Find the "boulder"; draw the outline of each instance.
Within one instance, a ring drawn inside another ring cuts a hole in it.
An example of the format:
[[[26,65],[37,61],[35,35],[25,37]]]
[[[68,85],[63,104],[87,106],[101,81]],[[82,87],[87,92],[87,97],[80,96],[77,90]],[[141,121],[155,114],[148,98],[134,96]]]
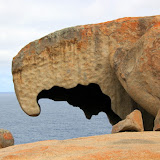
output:
[[[154,122],[154,126],[153,130],[156,131],[160,131],[160,110],[159,110],[156,117]]]
[[[122,132],[122,133],[103,135],[90,137],[86,137],[67,140],[54,140],[42,141],[33,143],[17,145],[6,148],[0,150],[0,160],[112,160],[110,159],[119,160],[160,160],[160,136],[159,132]]]
[[[159,30],[160,16],[152,16],[150,17],[141,17],[123,18],[107,22],[96,24],[85,25],[68,28],[52,33],[38,40],[32,42],[27,45],[13,58],[12,67],[12,71],[15,90],[19,103],[25,113],[31,116],[36,116],[40,114],[40,105],[37,103],[40,98],[48,98],[56,100],[66,101],[72,105],[80,107],[85,113],[86,117],[91,118],[92,115],[96,115],[103,110],[108,116],[112,125],[123,119],[135,109],[139,109],[142,113],[143,117],[145,130],[152,130],[154,119],[160,107],[160,101],[159,97],[160,89],[159,73],[160,69],[159,64]],[[93,96],[89,95],[85,100],[84,93],[95,93]],[[101,92],[96,93],[99,88]],[[94,98],[96,103],[92,102]],[[87,92],[86,91],[85,87],[87,87]]]
[[[112,128],[112,133],[115,133],[129,131],[136,132],[140,132],[144,131],[142,116],[140,111],[139,110],[135,110],[127,116],[126,119],[123,120],[119,122],[115,125]]]
[[[122,85],[135,102],[136,102],[148,112],[155,116],[156,116],[160,107],[160,62],[160,21],[157,23],[152,25],[152,27],[140,38],[136,41],[128,51],[124,47],[117,49],[116,54],[114,54],[114,66],[117,76],[120,81]]]
[[[10,131],[2,129],[0,129],[0,148],[4,148],[7,147],[14,145],[14,139]]]

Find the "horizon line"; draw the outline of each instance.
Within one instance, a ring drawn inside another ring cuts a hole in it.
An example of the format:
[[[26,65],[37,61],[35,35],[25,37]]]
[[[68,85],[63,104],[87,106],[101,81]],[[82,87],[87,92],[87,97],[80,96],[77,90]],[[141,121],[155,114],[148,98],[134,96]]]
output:
[[[16,93],[13,91],[0,91],[0,93]]]

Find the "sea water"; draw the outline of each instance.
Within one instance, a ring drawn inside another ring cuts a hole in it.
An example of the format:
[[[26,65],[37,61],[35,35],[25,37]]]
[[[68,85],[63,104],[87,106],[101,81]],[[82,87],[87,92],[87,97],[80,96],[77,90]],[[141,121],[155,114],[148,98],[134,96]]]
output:
[[[80,137],[84,137],[97,135],[108,134],[111,132],[111,126],[105,113],[101,112],[96,116],[92,116],[91,120],[87,120],[83,112],[80,108],[71,106],[66,102],[59,102],[47,99],[39,99],[39,103],[41,107],[41,114],[37,117],[31,117],[25,114],[20,107],[16,97],[15,93],[0,93],[0,128],[9,130],[12,134],[15,140],[15,144],[21,144],[28,143],[45,140],[54,140],[52,139],[61,140],[75,138]]]

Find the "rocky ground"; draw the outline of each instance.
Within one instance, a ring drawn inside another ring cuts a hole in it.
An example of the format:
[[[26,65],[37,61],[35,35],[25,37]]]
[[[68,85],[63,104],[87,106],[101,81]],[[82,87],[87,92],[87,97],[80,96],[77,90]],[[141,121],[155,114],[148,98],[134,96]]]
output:
[[[112,134],[96,136],[80,138],[73,139],[67,140],[50,140],[27,144],[17,145],[1,149],[0,152],[0,160],[160,160],[160,132],[127,132]]]

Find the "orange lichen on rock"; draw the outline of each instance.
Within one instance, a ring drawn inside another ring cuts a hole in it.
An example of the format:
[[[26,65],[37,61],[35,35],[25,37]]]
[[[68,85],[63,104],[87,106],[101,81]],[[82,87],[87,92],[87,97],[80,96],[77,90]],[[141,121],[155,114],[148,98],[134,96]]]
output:
[[[12,140],[13,138],[12,134],[10,133],[4,133],[3,137],[4,137],[5,140]]]
[[[30,43],[19,52],[17,56],[13,59],[12,68],[14,86],[18,100],[22,108],[28,115],[35,116],[40,114],[40,109],[37,103],[37,95],[43,90],[49,90],[55,86],[62,87],[67,89],[76,87],[79,84],[86,86],[93,83],[99,85],[101,91],[111,99],[111,110],[121,119],[125,119],[127,115],[137,108],[142,112],[145,130],[152,130],[154,118],[160,108],[160,99],[159,95],[160,91],[160,80],[159,49],[159,26],[160,16],[152,16],[148,17],[129,17],[102,23],[96,24],[85,25],[67,28],[50,34],[45,36],[40,39]]]
[[[9,130],[0,129],[0,148],[3,148],[14,145],[14,139],[11,133],[12,132],[7,131]]]
[[[160,26],[160,22],[156,23],[153,27],[155,28],[159,28]]]
[[[25,52],[29,50],[31,45],[31,43],[30,43],[24,47],[23,50]]]
[[[120,18],[114,21],[119,23],[120,22],[124,22],[132,20],[136,20],[136,21],[141,18],[144,18],[142,17],[123,17],[125,18]]]
[[[140,132],[144,131],[142,116],[140,111],[136,110],[135,110],[127,116],[126,119],[123,120],[119,122],[112,127],[112,133],[124,132],[127,131]]]
[[[78,138],[67,140],[63,140],[59,141],[55,140],[44,141],[27,144],[16,145],[11,147],[5,148],[0,150],[0,160],[51,160],[49,159],[56,160],[112,160],[110,159],[119,160],[156,160],[160,160],[160,136],[159,132],[138,132],[134,133],[130,132],[126,132],[124,133],[112,134],[89,137]]]

